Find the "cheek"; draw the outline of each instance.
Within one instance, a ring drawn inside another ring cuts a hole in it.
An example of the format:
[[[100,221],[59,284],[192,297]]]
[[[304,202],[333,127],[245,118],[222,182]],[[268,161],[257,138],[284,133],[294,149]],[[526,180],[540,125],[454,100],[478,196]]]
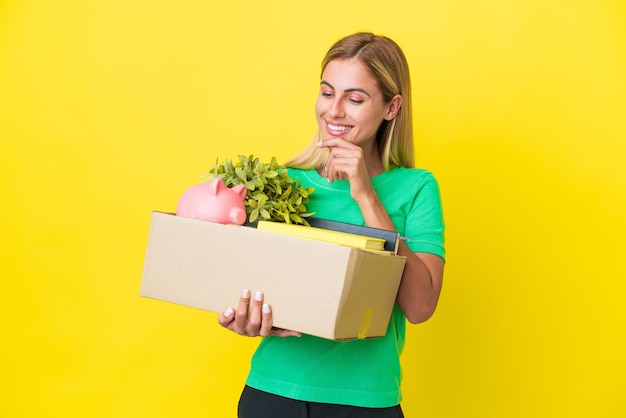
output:
[[[318,118],[325,112],[325,108],[324,103],[320,98],[318,98],[315,105],[315,111]]]
[[[358,108],[352,115],[353,118],[358,121],[362,124],[371,127],[376,127],[382,123],[383,118],[381,114],[370,109]]]

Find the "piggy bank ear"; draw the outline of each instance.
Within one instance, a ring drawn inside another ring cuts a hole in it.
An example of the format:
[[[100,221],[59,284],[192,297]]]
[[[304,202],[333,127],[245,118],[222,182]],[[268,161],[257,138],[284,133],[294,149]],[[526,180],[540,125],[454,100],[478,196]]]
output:
[[[226,189],[226,187],[223,180],[222,179],[218,177],[210,181],[208,190],[210,195],[215,196],[217,196],[222,190]]]
[[[234,191],[242,198],[240,199],[245,199],[247,193],[247,189],[245,185],[237,185],[233,187],[230,189]]]

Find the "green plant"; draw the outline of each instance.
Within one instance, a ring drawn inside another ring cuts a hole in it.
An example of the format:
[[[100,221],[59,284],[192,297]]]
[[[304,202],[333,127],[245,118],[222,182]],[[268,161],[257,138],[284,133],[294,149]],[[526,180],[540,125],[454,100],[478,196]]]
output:
[[[207,182],[217,177],[221,178],[227,187],[242,184],[246,186],[247,190],[245,205],[249,223],[253,223],[260,219],[289,223],[309,225],[305,218],[313,214],[306,212],[306,203],[308,203],[308,196],[315,190],[311,188],[306,188],[296,179],[292,179],[284,168],[276,162],[275,156],[270,163],[263,163],[252,155],[248,156],[239,155],[237,163],[227,159],[220,163],[212,164],[209,172],[203,175]]]

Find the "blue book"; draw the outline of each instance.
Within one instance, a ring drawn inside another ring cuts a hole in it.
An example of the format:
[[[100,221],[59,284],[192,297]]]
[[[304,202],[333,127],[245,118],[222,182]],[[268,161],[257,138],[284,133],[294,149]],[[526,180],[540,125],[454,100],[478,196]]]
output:
[[[305,219],[313,227],[337,231],[383,239],[385,240],[384,247],[384,251],[390,251],[397,254],[398,245],[400,237],[397,232],[364,226],[329,220],[322,218],[310,217]]]

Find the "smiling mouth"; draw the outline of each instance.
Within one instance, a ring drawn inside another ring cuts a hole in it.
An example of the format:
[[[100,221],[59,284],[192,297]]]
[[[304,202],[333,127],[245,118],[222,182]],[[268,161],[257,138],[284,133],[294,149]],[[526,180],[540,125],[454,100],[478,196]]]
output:
[[[336,125],[326,121],[326,125],[328,130],[331,134],[338,135],[344,134],[353,128],[351,127],[353,126],[343,125]]]

